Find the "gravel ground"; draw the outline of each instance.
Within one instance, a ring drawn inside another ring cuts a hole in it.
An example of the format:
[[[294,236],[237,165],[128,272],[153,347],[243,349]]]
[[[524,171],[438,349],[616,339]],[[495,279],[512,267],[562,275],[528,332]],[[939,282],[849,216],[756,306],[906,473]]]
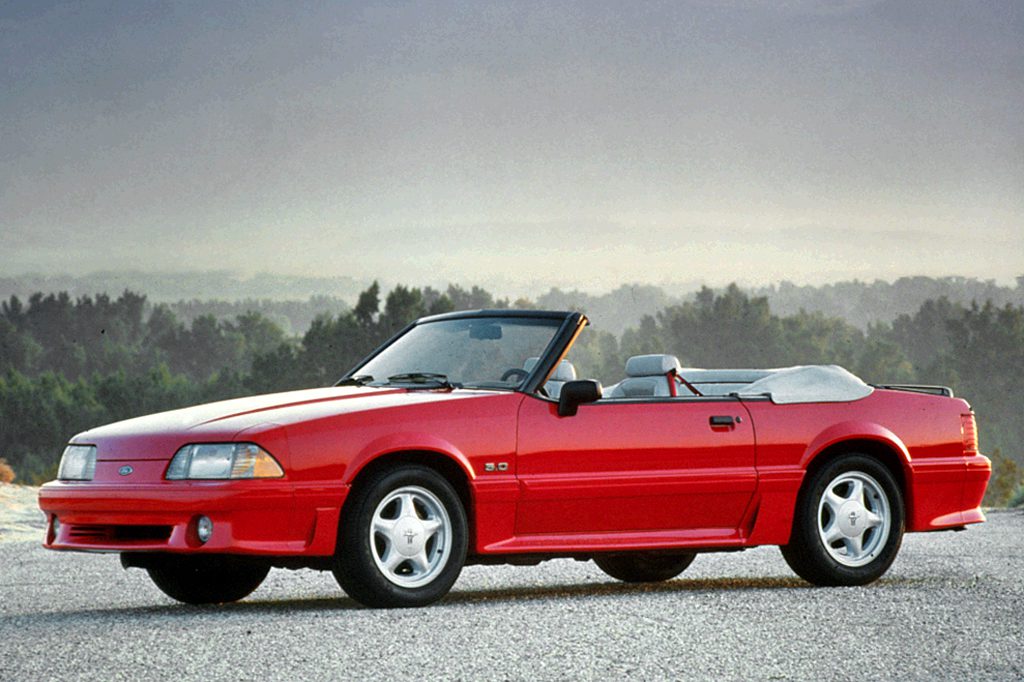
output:
[[[39,508],[37,503],[39,487],[24,486],[0,483],[0,542],[6,542],[22,540],[39,540],[45,528],[45,516]]]
[[[680,579],[653,586],[629,586],[609,580],[592,564],[558,559],[535,567],[468,567],[445,601],[419,610],[377,611],[360,608],[339,591],[329,574],[274,570],[261,588],[239,604],[207,608],[181,606],[162,595],[141,570],[122,571],[116,556],[52,553],[28,542],[0,543],[0,680],[99,679],[439,679],[848,679],[1024,679],[1024,582],[1021,565],[1024,512],[991,512],[989,522],[962,533],[910,534],[890,574],[874,585],[860,588],[812,588],[792,575],[775,548],[700,556]]]

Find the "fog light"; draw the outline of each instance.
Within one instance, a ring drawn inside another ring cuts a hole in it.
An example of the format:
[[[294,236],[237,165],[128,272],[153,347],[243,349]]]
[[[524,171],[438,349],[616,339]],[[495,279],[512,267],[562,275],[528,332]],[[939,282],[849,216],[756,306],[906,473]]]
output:
[[[196,528],[198,539],[203,543],[207,542],[211,537],[213,529],[213,524],[211,519],[206,516],[200,516],[197,521]]]
[[[52,518],[51,529],[51,536],[50,543],[54,542],[57,538],[60,530],[60,523],[58,518],[55,514]]]

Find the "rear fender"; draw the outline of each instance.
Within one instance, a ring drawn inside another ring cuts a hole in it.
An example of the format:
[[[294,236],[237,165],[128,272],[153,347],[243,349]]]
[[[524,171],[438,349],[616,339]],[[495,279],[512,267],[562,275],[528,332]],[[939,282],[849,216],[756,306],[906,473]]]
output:
[[[753,545],[764,544],[787,544],[789,540],[799,494],[806,480],[808,471],[821,457],[828,456],[830,449],[849,443],[867,442],[895,453],[902,471],[904,501],[909,519],[912,506],[910,478],[909,453],[904,443],[891,431],[875,423],[868,422],[849,421],[830,426],[813,438],[801,455],[798,466],[778,471],[761,473],[759,506],[755,509],[749,543]]]
[[[886,447],[898,455],[904,481],[909,481],[911,475],[910,456],[907,447],[897,435],[885,427],[873,422],[849,421],[833,425],[822,431],[809,443],[800,460],[800,469],[806,472],[817,457],[834,446],[849,441],[872,441]]]

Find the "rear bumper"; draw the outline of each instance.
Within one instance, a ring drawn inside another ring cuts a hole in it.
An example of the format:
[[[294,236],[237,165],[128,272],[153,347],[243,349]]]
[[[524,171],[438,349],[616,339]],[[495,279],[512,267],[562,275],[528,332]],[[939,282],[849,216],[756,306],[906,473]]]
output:
[[[298,484],[276,480],[252,481],[181,481],[125,485],[85,482],[50,482],[40,489],[39,506],[46,514],[48,525],[44,547],[56,550],[107,552],[142,551],[146,552],[221,553],[272,556],[328,556],[334,552],[341,507],[349,488],[341,484]],[[201,542],[196,532],[196,522],[201,515],[213,521],[213,533],[206,543]]]
[[[962,457],[915,460],[912,464],[912,478],[909,492],[911,513],[907,526],[908,531],[925,531],[959,527],[968,524],[983,522],[985,518],[980,506],[991,474],[991,461],[983,455],[971,455]]]

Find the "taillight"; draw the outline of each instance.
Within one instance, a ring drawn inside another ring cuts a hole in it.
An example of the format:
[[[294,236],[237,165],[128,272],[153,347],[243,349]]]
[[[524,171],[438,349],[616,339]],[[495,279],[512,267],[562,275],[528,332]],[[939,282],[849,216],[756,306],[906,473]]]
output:
[[[972,455],[978,453],[978,440],[975,416],[972,412],[971,414],[961,414],[963,443],[965,454]]]

